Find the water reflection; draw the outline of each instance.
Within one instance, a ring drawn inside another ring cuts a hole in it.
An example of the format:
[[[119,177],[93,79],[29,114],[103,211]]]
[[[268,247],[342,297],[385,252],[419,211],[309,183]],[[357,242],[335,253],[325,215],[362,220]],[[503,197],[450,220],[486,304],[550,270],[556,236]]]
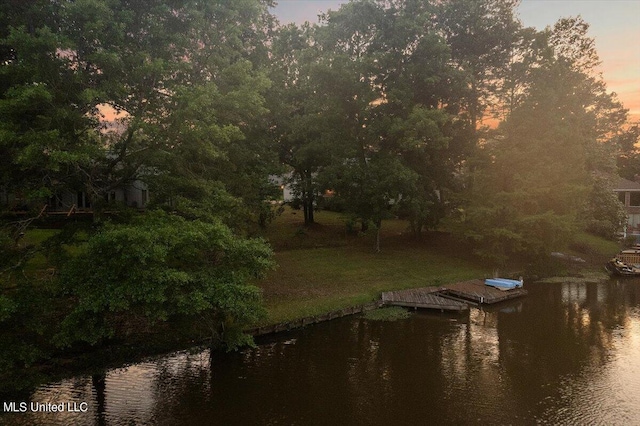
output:
[[[640,363],[640,332],[639,281],[610,282],[599,284],[530,284],[528,297],[489,309],[474,309],[465,317],[418,313],[408,320],[392,323],[371,322],[355,317],[324,323],[262,342],[257,349],[211,359],[208,352],[179,353],[89,377],[81,377],[41,387],[31,396],[33,401],[53,403],[71,401],[88,403],[88,413],[17,413],[0,415],[0,423],[13,424],[282,424],[463,424],[486,422],[493,424],[640,424]]]

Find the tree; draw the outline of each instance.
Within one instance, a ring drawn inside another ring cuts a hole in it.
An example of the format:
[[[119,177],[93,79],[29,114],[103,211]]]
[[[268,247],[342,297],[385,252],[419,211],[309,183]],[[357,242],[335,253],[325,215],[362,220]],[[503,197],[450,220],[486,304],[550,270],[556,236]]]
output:
[[[398,143],[398,150],[405,165],[417,176],[410,188],[405,188],[399,201],[399,213],[410,221],[411,227],[414,235],[419,236],[424,229],[432,230],[436,228],[439,222],[445,215],[445,190],[453,187],[453,172],[458,166],[461,159],[456,153],[455,142],[463,138],[453,136],[451,116],[442,109],[426,108],[417,104],[407,118],[397,117],[391,129],[390,136]]]
[[[152,186],[156,205],[176,214],[169,219],[150,213],[127,224],[109,225],[90,240],[87,251],[64,267],[66,296],[78,297],[60,335],[64,344],[79,340],[94,342],[109,335],[114,313],[134,312],[153,322],[173,316],[210,312],[217,327],[234,321],[241,327],[261,313],[256,289],[244,285],[252,272],[259,274],[268,264],[268,249],[260,242],[239,238],[253,222],[263,220],[271,186],[268,179],[272,166],[265,138],[259,136],[265,113],[264,94],[270,84],[263,71],[268,62],[267,43],[273,21],[268,12],[269,1],[253,0],[225,1],[161,0],[131,1],[67,0],[60,1],[6,2],[0,8],[0,71],[0,153],[8,160],[0,165],[0,189],[41,201],[64,190],[84,191],[91,196],[95,217],[100,218],[100,201],[113,189],[142,178]],[[111,257],[120,259],[108,269],[90,267]],[[112,279],[128,274],[132,279],[123,279],[121,288]],[[23,316],[26,311],[9,312],[9,320]],[[180,263],[202,258],[202,266]],[[135,278],[140,282],[145,294],[136,293]],[[16,307],[2,299],[3,309]],[[246,256],[242,262],[233,256]]]
[[[254,128],[265,111],[263,95],[269,83],[263,72],[268,60],[266,43],[273,21],[267,10],[269,3],[258,0],[199,2],[188,0],[173,1],[155,0],[140,2],[83,0],[56,2],[37,2],[28,7],[12,2],[3,9],[10,27],[0,42],[6,59],[2,64],[3,83],[0,98],[0,112],[3,116],[0,151],[6,154],[13,166],[2,173],[2,184],[8,191],[27,190],[36,198],[50,196],[63,189],[82,190],[90,195],[94,211],[99,214],[101,203],[109,192],[142,177],[149,182],[168,173],[182,181],[172,186],[173,180],[165,179],[154,187],[156,201],[168,201],[190,181],[211,195],[218,187],[236,199],[236,222],[247,221],[260,216],[265,204],[261,196],[268,196],[268,175],[272,168],[263,166],[265,158],[256,161],[261,153],[270,152]],[[187,154],[197,154],[201,168],[184,169],[192,161],[172,161]],[[248,149],[237,149],[245,143]]]
[[[77,301],[63,322],[55,343],[65,346],[80,340],[94,344],[114,335],[118,318],[122,313],[132,317],[137,316],[151,323],[166,321],[177,316],[204,317],[211,328],[214,343],[219,342],[231,349],[248,341],[240,332],[263,315],[259,289],[249,284],[249,280],[260,276],[273,265],[270,259],[271,251],[263,241],[238,238],[220,222],[187,221],[179,216],[172,216],[159,212],[149,212],[145,217],[131,224],[121,225],[108,225],[89,240],[85,249],[62,269],[60,281],[63,294]]]
[[[374,224],[377,234],[375,251],[380,251],[379,234],[383,219],[388,215],[391,204],[399,200],[404,188],[408,188],[408,183],[413,177],[411,173],[393,152],[385,148],[382,137],[377,133],[376,111],[383,97],[382,86],[377,83],[376,61],[382,57],[379,50],[380,29],[384,22],[385,10],[379,2],[352,2],[325,16],[326,25],[319,29],[319,39],[324,53],[320,76],[324,105],[324,115],[331,125],[327,134],[332,144],[333,160],[322,176],[324,186],[334,191],[336,197],[344,199],[347,212],[360,221],[362,231],[367,231],[370,223]]]
[[[316,197],[320,190],[317,180],[318,172],[330,162],[331,150],[326,133],[327,128],[332,124],[326,121],[326,108],[323,102],[323,90],[318,81],[318,70],[322,55],[315,39],[316,29],[307,25],[299,27],[293,24],[279,28],[272,47],[273,63],[271,78],[274,83],[268,96],[270,113],[270,134],[277,148],[280,160],[290,171],[288,182],[292,187],[303,208],[305,226],[315,223],[314,214]]]
[[[630,126],[611,140],[617,153],[617,169],[620,176],[630,180],[636,180],[640,173],[640,151],[636,145],[640,140],[640,125],[636,124]]]
[[[95,94],[80,70],[74,67],[72,58],[67,53],[72,43],[68,36],[55,31],[61,26],[60,6],[49,2],[42,1],[29,3],[9,2],[2,6],[0,19],[3,23],[0,38],[1,65],[0,70],[0,152],[5,160],[0,167],[0,186],[5,191],[28,200],[46,198],[65,185],[72,186],[78,184],[76,173],[78,165],[86,165],[95,153],[95,139],[90,130],[97,126]]]
[[[410,219],[415,233],[419,234],[424,227],[435,227],[445,211],[445,191],[454,187],[455,173],[474,141],[465,120],[466,111],[461,95],[465,88],[460,70],[452,67],[450,49],[433,19],[439,12],[438,7],[429,3],[413,1],[380,2],[354,2],[325,16],[327,26],[322,28],[324,50],[333,53],[331,82],[351,80],[352,85],[343,84],[336,93],[327,90],[335,99],[331,109],[340,113],[342,125],[332,130],[338,161],[331,167],[333,182],[326,183],[332,188],[349,188],[354,167],[357,175],[369,177],[368,185],[379,190],[348,193],[360,200],[367,194],[395,194],[387,199],[387,211],[390,200],[394,200],[396,210]],[[372,200],[371,211],[366,214],[362,208],[368,204],[361,201],[347,200],[346,205],[359,205],[357,216],[361,218],[365,227],[370,217],[380,217],[379,203]],[[392,165],[384,170],[391,176],[382,179],[383,174],[369,169],[381,158],[389,159]],[[398,186],[390,192],[389,182],[395,182]],[[382,178],[380,182],[373,181],[373,177]]]
[[[618,196],[613,190],[613,182],[605,175],[593,174],[591,180],[591,187],[583,213],[585,223],[584,225],[586,230],[591,233],[609,239],[615,239],[620,231],[626,223],[626,211],[623,204],[619,201]]]
[[[471,127],[475,132],[487,108],[496,102],[496,92],[502,81],[511,59],[514,42],[520,26],[514,15],[518,0],[448,0],[440,3],[436,17],[437,27],[451,50],[451,58],[456,69],[461,75],[466,88],[461,94]]]
[[[471,195],[471,202],[467,214],[468,235],[480,243],[480,250],[483,255],[502,263],[515,254],[543,257],[551,251],[560,249],[577,229],[584,229],[588,222],[602,216],[591,209],[591,218],[584,216],[585,208],[595,195],[608,189],[593,180],[594,172],[611,171],[613,156],[606,143],[620,123],[619,119],[625,114],[613,95],[607,93],[600,76],[594,73],[594,45],[585,39],[587,27],[579,20],[560,20],[553,29],[546,30],[538,35],[546,45],[540,60],[529,72],[525,95],[500,128],[494,139],[484,146],[484,165],[477,170]],[[611,221],[617,222],[615,211]]]

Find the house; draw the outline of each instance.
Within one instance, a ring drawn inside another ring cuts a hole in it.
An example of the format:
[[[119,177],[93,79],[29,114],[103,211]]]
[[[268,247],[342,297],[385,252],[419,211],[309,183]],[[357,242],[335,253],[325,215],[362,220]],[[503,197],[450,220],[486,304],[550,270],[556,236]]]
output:
[[[92,208],[89,194],[84,191],[77,191],[66,189],[40,202],[28,201],[19,195],[0,190],[0,205],[5,205],[11,210],[18,212],[28,210],[30,207],[39,209],[46,203],[45,211],[48,213],[92,213]],[[149,201],[149,190],[147,184],[140,180],[136,180],[124,187],[115,189],[104,195],[105,201],[119,203],[133,208],[144,209]]]
[[[293,201],[295,197],[294,195],[294,191],[290,182],[291,180],[291,172],[283,175],[270,175],[269,180],[271,184],[278,186],[281,192],[281,198],[283,202],[287,203]]]
[[[631,235],[640,235],[640,183],[622,178],[618,178],[613,190],[618,194],[618,198],[623,204],[627,213],[627,223],[624,236]]]
[[[149,192],[147,184],[139,180],[135,180],[129,185],[125,187],[115,189],[104,195],[105,201],[118,203],[135,208],[144,209],[149,200]],[[49,198],[47,205],[47,212],[69,211],[72,207],[79,211],[91,211],[91,205],[89,196],[83,191],[72,192],[68,190]]]

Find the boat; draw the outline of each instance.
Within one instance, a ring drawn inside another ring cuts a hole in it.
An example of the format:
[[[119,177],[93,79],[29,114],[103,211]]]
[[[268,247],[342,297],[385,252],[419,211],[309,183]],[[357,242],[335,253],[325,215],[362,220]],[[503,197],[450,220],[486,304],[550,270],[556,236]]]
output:
[[[635,264],[629,264],[623,261],[617,257],[616,257],[608,261],[604,268],[612,275],[619,276],[626,276],[631,277],[640,276],[640,267]]]
[[[509,290],[523,287],[523,281],[521,277],[519,280],[508,279],[504,278],[489,278],[485,280],[485,285],[491,286],[498,289],[503,290]]]
[[[619,276],[636,277],[640,277],[640,245],[637,244],[629,248],[622,250],[613,258],[606,263],[605,268],[610,275]]]
[[[635,245],[627,249],[620,251],[615,257],[624,263],[628,265],[640,264],[640,245]]]

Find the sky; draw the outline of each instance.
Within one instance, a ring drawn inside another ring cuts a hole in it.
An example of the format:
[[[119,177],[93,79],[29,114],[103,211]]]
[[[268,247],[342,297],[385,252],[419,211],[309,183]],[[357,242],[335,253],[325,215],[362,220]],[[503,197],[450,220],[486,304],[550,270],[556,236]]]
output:
[[[602,62],[601,70],[609,91],[617,93],[618,97],[630,111],[630,119],[634,122],[640,122],[640,0],[522,0],[518,8],[519,18],[525,26],[540,29],[552,25],[560,18],[580,15],[590,26],[590,36],[595,39],[598,53]],[[318,14],[329,9],[336,10],[348,0],[277,0],[278,5],[272,10],[282,24],[293,22],[300,24],[306,21],[318,23]]]

